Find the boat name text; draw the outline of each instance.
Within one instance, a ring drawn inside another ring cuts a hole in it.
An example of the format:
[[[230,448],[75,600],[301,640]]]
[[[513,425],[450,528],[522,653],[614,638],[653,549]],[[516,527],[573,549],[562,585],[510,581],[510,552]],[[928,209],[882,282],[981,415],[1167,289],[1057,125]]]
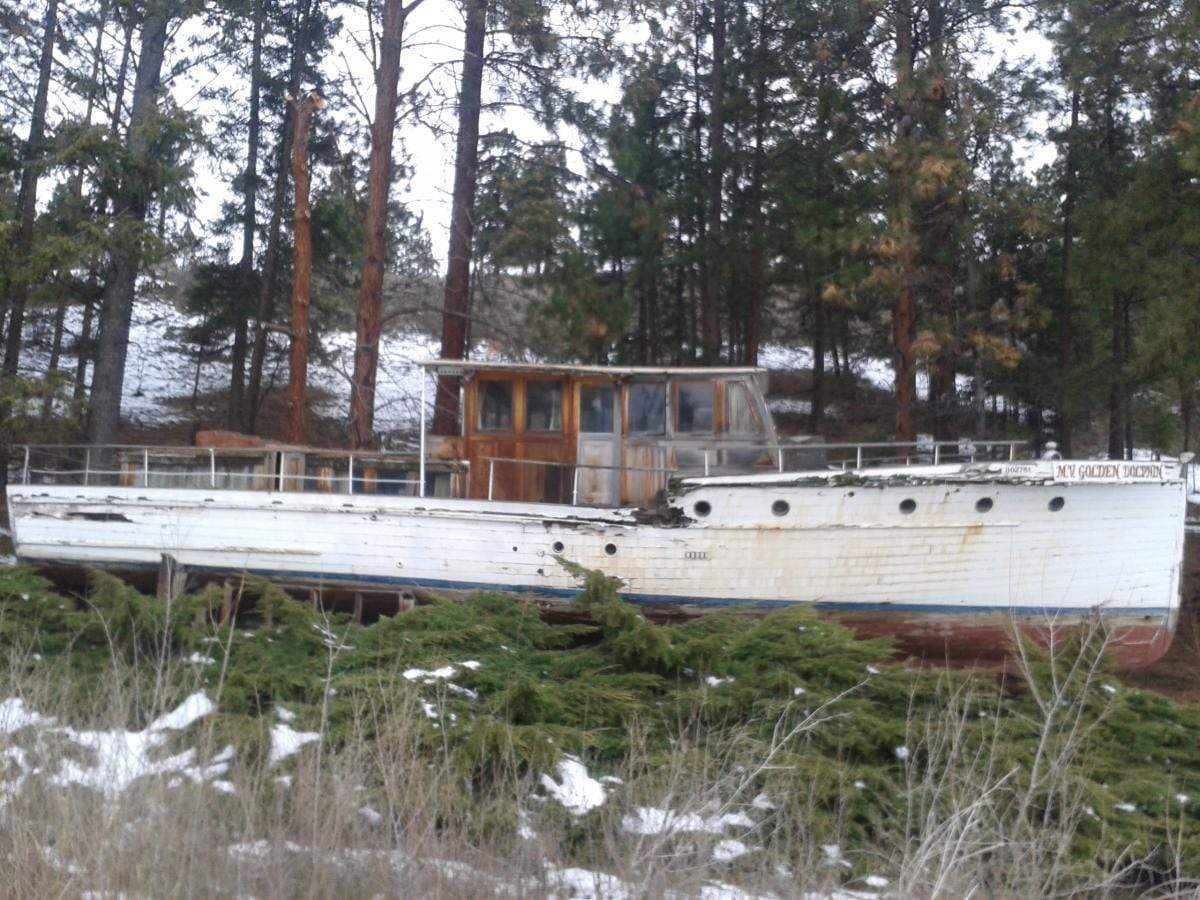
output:
[[[1167,476],[1162,463],[1128,462],[1090,462],[1088,463],[1060,463],[1055,465],[1055,479],[1068,481],[1093,479],[1118,480],[1165,480]]]

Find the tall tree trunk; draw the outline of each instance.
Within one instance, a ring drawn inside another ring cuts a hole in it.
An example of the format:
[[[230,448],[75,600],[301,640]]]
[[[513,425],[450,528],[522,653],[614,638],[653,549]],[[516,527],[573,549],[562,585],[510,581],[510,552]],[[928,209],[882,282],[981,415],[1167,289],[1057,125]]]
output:
[[[706,251],[702,261],[701,307],[701,337],[704,361],[711,364],[719,360],[721,347],[720,320],[718,298],[720,293],[722,204],[723,198],[725,158],[724,137],[724,60],[726,41],[726,23],[725,0],[713,0],[712,24],[712,63],[710,73],[709,150]]]
[[[1132,409],[1133,382],[1128,369],[1133,356],[1133,331],[1131,313],[1132,301],[1127,293],[1122,300],[1122,346],[1123,376],[1121,380],[1123,413],[1125,458],[1132,459],[1134,451],[1134,427]]]
[[[91,126],[99,86],[100,68],[103,58],[103,41],[108,20],[110,5],[109,0],[102,0],[98,11],[91,69],[86,92],[86,103],[83,121],[85,129]],[[76,349],[77,360],[73,396],[77,401],[82,399],[84,386],[80,370],[86,375],[87,356],[85,350],[87,339],[84,330],[90,330],[95,290],[95,263],[89,266],[89,276],[83,292],[84,323]],[[54,322],[54,334],[49,371],[53,372],[57,370],[65,320],[66,305],[65,301],[59,303]],[[83,185],[86,167],[78,165],[70,182],[71,210],[78,210],[82,208]],[[49,392],[43,400],[42,419],[48,418],[53,410]],[[96,205],[101,207],[105,201],[101,200]]]
[[[463,67],[459,101],[459,114],[447,273],[444,293],[441,356],[448,359],[465,359],[470,293],[470,261],[473,242],[475,197],[478,171],[478,142],[484,60],[483,56],[488,0],[468,0],[464,40]],[[442,435],[456,434],[459,411],[459,379],[442,375],[437,385],[434,433]]]
[[[766,228],[764,207],[766,95],[765,50],[766,39],[761,25],[759,34],[757,74],[754,89],[754,146],[751,167],[750,201],[751,205],[750,272],[745,331],[745,365],[757,366],[761,340],[762,317],[767,285],[765,237]]]
[[[47,384],[41,407],[41,418],[45,420],[49,419],[53,411],[54,387],[52,381],[57,372],[60,361],[67,303],[64,298],[57,303],[54,317],[51,348],[47,366]]]
[[[306,414],[307,408],[307,374],[312,253],[311,242],[311,217],[309,203],[310,171],[308,147],[312,113],[323,104],[314,93],[302,99],[298,98],[293,101],[296,126],[292,154],[292,171],[294,184],[293,247],[293,278],[291,328],[291,345],[287,396],[288,412],[288,426],[287,439],[294,444],[304,444],[307,440]]]
[[[242,252],[239,267],[241,294],[235,317],[233,342],[230,359],[230,389],[226,423],[230,430],[239,428],[244,416],[245,370],[248,335],[248,318],[244,307],[253,290],[255,232],[257,223],[258,157],[260,135],[260,94],[262,75],[262,49],[264,25],[263,0],[255,0],[253,7],[253,26],[247,150],[247,158],[243,187]]]
[[[1071,289],[1071,266],[1074,232],[1074,215],[1077,185],[1076,172],[1076,146],[1080,106],[1080,90],[1076,87],[1072,89],[1070,121],[1067,143],[1063,205],[1063,242],[1061,266],[1061,289],[1058,310],[1058,382],[1056,420],[1057,438],[1060,452],[1067,458],[1072,457],[1072,416],[1070,387],[1073,370],[1073,313]]]
[[[45,123],[58,19],[59,0],[49,0],[46,11],[40,56],[38,77],[28,136],[22,156],[22,169],[18,200],[19,222],[13,249],[13,256],[21,266],[28,265],[33,241],[38,184],[41,172],[41,157],[45,148]],[[23,271],[18,276],[10,291],[9,318],[3,366],[4,375],[10,377],[16,374],[20,355],[24,311],[30,289],[30,279]]]
[[[921,254],[926,274],[924,282],[941,327],[940,347],[930,366],[930,406],[933,417],[933,430],[936,440],[953,438],[952,425],[957,406],[956,361],[959,343],[955,287],[957,262],[957,240],[962,204],[956,203],[960,190],[952,174],[946,178],[929,201],[921,203],[918,217]],[[921,85],[920,111],[925,128],[924,140],[933,145],[933,155],[953,156],[961,162],[958,148],[950,141],[948,123],[950,87],[950,72],[946,59],[946,3],[942,0],[926,0],[927,18],[928,67]]]
[[[387,211],[392,171],[392,150],[395,125],[402,36],[406,12],[402,0],[385,0],[380,41],[379,67],[375,73],[376,92],[374,121],[371,128],[371,149],[367,181],[368,205],[364,229],[363,267],[357,305],[355,357],[350,403],[349,437],[352,448],[367,448],[373,441],[375,395],[382,317],[382,293],[386,256]]]
[[[895,7],[895,42],[896,96],[899,109],[896,140],[901,159],[897,164],[900,171],[893,175],[893,226],[902,245],[915,239],[913,232],[914,219],[911,195],[912,137],[915,101],[913,78],[914,56],[912,10],[912,0],[897,0]],[[914,349],[916,337],[916,255],[903,246],[897,251],[902,255],[896,262],[897,274],[896,295],[893,312],[893,331],[896,409],[895,439],[900,442],[915,441],[914,409],[916,400],[916,371]]]
[[[282,222],[288,187],[288,172],[294,140],[294,119],[292,103],[285,106],[280,132],[278,161],[270,221],[268,227],[267,246],[264,252],[247,390],[245,395],[242,431],[255,434],[262,398],[262,382],[268,339],[274,314],[276,284],[281,260]],[[317,0],[303,0],[296,12],[292,43],[288,96],[295,98],[300,96],[300,84],[308,51],[311,23]]]
[[[92,330],[96,305],[100,297],[99,276],[100,261],[94,258],[89,262],[86,294],[80,332],[76,344],[76,368],[73,398],[76,402],[83,401],[87,392],[87,374],[88,366],[95,356],[95,350]],[[109,111],[108,132],[115,140],[120,133],[121,115],[129,62],[131,57],[134,20],[132,12],[125,10],[124,15],[122,50],[114,90],[112,107]],[[93,69],[93,85],[97,84],[99,66],[102,60],[101,48],[105,21],[103,15],[99,24]],[[96,211],[102,216],[108,205],[109,199],[104,189],[97,189],[94,204]],[[119,6],[114,17],[120,22],[122,13]]]
[[[825,391],[825,364],[827,325],[827,311],[821,296],[821,286],[815,282],[810,285],[810,295],[814,319],[813,338],[813,376],[811,398],[812,406],[811,411],[810,430],[812,434],[819,435],[823,423]]]
[[[82,401],[86,395],[87,385],[87,370],[89,362],[93,355],[91,347],[92,337],[92,326],[96,302],[93,293],[96,287],[94,279],[90,279],[88,284],[89,295],[85,301],[79,335],[76,344],[76,367],[74,380],[73,399],[77,402]]]
[[[1191,448],[1191,442],[1192,426],[1195,408],[1196,392],[1194,384],[1188,380],[1183,380],[1180,385],[1180,402],[1183,430],[1183,437],[1182,452],[1188,452]]]
[[[973,352],[973,373],[974,437],[978,439],[985,437],[986,421],[986,400],[987,388],[983,357],[977,347]],[[981,268],[973,240],[967,242],[966,266],[967,282],[966,287],[968,308],[973,312],[981,312]]]
[[[1123,414],[1124,410],[1123,395],[1124,362],[1123,313],[1120,295],[1115,292],[1112,298],[1110,311],[1111,323],[1111,366],[1108,405],[1109,420],[1108,443],[1108,459],[1124,459],[1124,430]]]
[[[116,200],[116,236],[109,277],[103,294],[99,336],[92,390],[89,436],[94,444],[113,444],[119,427],[122,390],[136,282],[141,263],[140,238],[154,187],[140,171],[123,178]],[[147,124],[156,111],[157,94],[173,4],[162,0],[149,6],[143,26],[125,147],[133,160],[144,160],[150,152]]]

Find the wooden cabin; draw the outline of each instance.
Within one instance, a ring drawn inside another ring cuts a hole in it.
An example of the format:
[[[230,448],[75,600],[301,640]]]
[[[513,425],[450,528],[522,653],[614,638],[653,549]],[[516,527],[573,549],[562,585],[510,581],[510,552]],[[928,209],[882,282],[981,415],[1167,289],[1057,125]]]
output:
[[[432,375],[457,380],[460,393],[460,434],[427,437],[430,459],[468,461],[468,498],[606,506],[651,504],[670,475],[771,470],[776,466],[776,434],[763,397],[764,370],[755,368],[661,368],[438,361],[425,364]]]

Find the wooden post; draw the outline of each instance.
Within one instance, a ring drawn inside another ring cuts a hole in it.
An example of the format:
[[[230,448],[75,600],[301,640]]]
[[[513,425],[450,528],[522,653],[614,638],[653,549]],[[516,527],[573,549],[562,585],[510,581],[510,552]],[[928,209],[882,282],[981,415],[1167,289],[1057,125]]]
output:
[[[184,593],[186,588],[187,574],[186,568],[179,564],[170,554],[161,554],[156,587],[156,595],[159,600],[166,602],[170,602]]]
[[[363,596],[361,592],[355,592],[354,595],[353,621],[357,624],[361,624],[363,612]]]
[[[224,580],[222,584],[222,603],[220,621],[221,626],[231,623],[233,612],[233,587],[232,582],[228,580]]]
[[[311,606],[314,611],[318,610],[320,605],[319,598],[319,593],[317,589],[309,589],[309,601]]]

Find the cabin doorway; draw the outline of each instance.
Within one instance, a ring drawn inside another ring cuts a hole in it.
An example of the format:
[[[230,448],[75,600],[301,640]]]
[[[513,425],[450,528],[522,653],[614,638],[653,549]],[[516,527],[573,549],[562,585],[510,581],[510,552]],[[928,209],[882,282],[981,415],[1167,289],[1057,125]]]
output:
[[[577,493],[576,504],[596,506],[616,506],[618,501],[621,433],[619,394],[615,381],[601,381],[581,381],[577,383],[577,396],[579,429],[577,459],[579,466],[576,473]]]

